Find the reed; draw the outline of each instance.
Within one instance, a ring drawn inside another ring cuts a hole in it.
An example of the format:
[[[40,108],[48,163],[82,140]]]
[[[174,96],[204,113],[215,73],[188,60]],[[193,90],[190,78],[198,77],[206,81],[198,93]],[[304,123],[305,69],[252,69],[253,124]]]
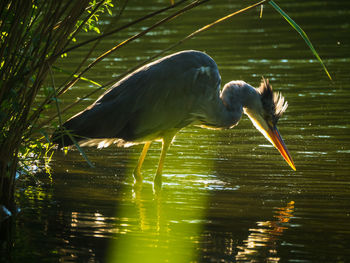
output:
[[[330,80],[332,80],[332,78],[323,61],[317,52],[306,33],[304,31],[288,14],[284,11],[272,0],[270,0],[269,3],[294,29],[298,32],[310,49],[319,62]]]
[[[0,140],[0,204],[13,210],[15,177],[21,156],[28,156],[28,152],[35,148],[39,151],[45,151],[43,145],[35,143],[35,139],[31,137],[35,121],[40,115],[35,115],[35,100],[40,92],[44,93],[43,84],[49,74],[52,66],[58,58],[56,54],[62,52],[70,42],[72,34],[81,29],[76,25],[80,20],[85,22],[87,17],[95,14],[109,1],[98,1],[95,8],[89,14],[85,11],[91,8],[89,0],[73,1],[51,1],[3,0],[0,4],[0,88],[0,127],[1,131]],[[47,106],[40,105],[39,111]]]

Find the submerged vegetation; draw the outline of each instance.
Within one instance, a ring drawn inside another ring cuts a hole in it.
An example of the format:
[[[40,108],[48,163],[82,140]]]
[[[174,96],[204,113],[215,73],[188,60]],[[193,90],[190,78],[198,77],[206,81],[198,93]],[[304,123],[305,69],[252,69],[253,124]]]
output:
[[[16,174],[20,169],[22,173],[30,173],[34,163],[40,158],[44,161],[44,169],[50,174],[48,163],[52,156],[48,129],[57,127],[62,122],[60,114],[87,97],[113,83],[138,67],[150,61],[198,34],[209,29],[213,26],[238,14],[268,2],[300,33],[321,63],[320,59],[306,35],[296,23],[290,18],[272,1],[261,1],[221,18],[206,26],[201,28],[175,43],[169,43],[169,47],[131,69],[119,75],[117,79],[101,84],[83,77],[84,73],[89,70],[121,47],[143,36],[153,29],[177,17],[187,11],[209,1],[205,0],[192,1],[182,0],[176,2],[168,1],[167,6],[127,24],[112,28],[111,24],[103,27],[99,24],[100,15],[104,12],[112,15],[111,8],[115,6],[113,15],[115,20],[122,15],[129,1],[119,1],[114,3],[110,0],[54,1],[45,1],[3,0],[0,5],[0,102],[0,206],[10,210],[14,211],[14,194]],[[144,20],[166,13],[167,14],[152,25],[118,44],[98,57],[91,63],[87,65],[87,61],[94,49],[103,38],[116,33]],[[65,71],[55,66],[59,59],[69,57],[69,52],[89,43],[94,43],[74,72],[68,72],[69,77],[64,85],[56,86],[52,71],[56,70]],[[59,109],[59,97],[80,80],[88,81],[98,88],[64,109]],[[83,42],[79,42],[79,34],[87,31],[92,31],[100,35]],[[48,120],[42,118],[44,112],[53,106],[58,112]],[[45,95],[38,99],[38,94]],[[0,212],[0,222],[2,221]]]

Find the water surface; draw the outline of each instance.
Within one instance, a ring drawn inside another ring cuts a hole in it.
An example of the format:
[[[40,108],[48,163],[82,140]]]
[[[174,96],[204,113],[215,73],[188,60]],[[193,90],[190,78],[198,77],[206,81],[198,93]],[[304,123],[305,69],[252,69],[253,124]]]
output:
[[[62,261],[67,262],[343,262],[350,261],[350,121],[350,77],[349,73],[350,51],[350,5],[344,1],[284,1],[280,4],[306,31],[325,62],[335,81],[330,82],[303,41],[271,7],[265,5],[263,18],[259,19],[259,8],[220,25],[173,50],[195,49],[207,52],[217,63],[224,83],[234,79],[243,79],[254,86],[258,85],[262,76],[269,78],[274,88],[282,92],[288,101],[289,107],[279,122],[279,129],[295,162],[297,172],[292,171],[279,154],[252,125],[245,116],[233,130],[214,131],[193,127],[184,128],[178,135],[168,153],[164,170],[162,193],[153,195],[152,184],[160,152],[160,143],[153,143],[143,167],[144,183],[141,187],[133,187],[132,172],[142,147],[120,148],[112,147],[101,150],[86,147],[86,152],[96,168],[90,168],[77,151],[72,149],[65,157],[61,152],[54,155],[52,181],[45,175],[38,175],[42,183],[18,188],[17,197],[21,211],[16,219],[11,257],[14,262]],[[104,84],[125,70],[200,27],[243,6],[240,2],[217,1],[175,19],[167,26],[161,27],[110,57],[85,76]],[[166,0],[152,5],[138,1],[125,11],[125,17],[117,23],[124,23],[167,4]],[[95,56],[152,23],[146,22],[100,43]],[[80,82],[63,98],[62,107],[93,88],[90,84]],[[68,59],[62,61],[61,66],[71,70],[78,64],[86,49],[79,49]],[[99,94],[67,113],[65,119],[90,104]],[[56,83],[63,81],[66,76],[56,72]]]

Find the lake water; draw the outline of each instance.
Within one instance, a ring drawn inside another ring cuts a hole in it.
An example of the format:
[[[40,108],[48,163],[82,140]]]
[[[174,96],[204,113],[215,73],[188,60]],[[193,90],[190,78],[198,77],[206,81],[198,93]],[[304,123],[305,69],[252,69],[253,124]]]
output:
[[[132,170],[136,164],[142,146],[127,148],[110,147],[106,149],[85,148],[86,153],[96,167],[91,169],[75,148],[66,155],[60,152],[54,155],[52,181],[45,175],[38,175],[41,183],[19,186],[16,195],[21,211],[16,218],[13,229],[13,246],[10,252],[12,262],[293,262],[350,262],[350,18],[350,1],[303,1],[276,1],[307,33],[329,70],[334,80],[330,81],[302,39],[271,6],[265,5],[262,19],[258,18],[261,9],[257,8],[219,25],[172,50],[196,49],[207,52],[217,63],[224,83],[234,79],[242,79],[254,86],[258,85],[262,76],[269,78],[275,90],[282,91],[290,106],[279,122],[279,129],[294,160],[297,171],[292,171],[279,154],[252,125],[245,116],[233,130],[215,131],[190,126],[181,131],[168,152],[163,175],[163,188],[159,195],[153,195],[152,184],[160,152],[160,142],[153,143],[143,167],[144,182],[141,188],[133,186]],[[98,82],[106,83],[126,70],[202,26],[243,7],[253,1],[212,1],[160,27],[109,57],[85,76]],[[110,23],[122,24],[167,5],[171,1],[158,1],[153,6],[142,1],[130,1],[122,19]],[[155,22],[160,16],[100,42],[94,57]],[[80,82],[62,98],[62,107],[95,88],[90,83]],[[60,67],[72,71],[79,63],[87,48],[77,50],[60,63]],[[65,113],[65,119],[89,105],[99,94]],[[66,76],[55,72],[56,84],[65,80]]]

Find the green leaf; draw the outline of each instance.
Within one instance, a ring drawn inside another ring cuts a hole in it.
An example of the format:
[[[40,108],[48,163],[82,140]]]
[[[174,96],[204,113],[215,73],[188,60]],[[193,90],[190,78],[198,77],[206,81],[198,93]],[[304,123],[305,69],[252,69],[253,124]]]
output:
[[[106,11],[107,9],[108,14],[112,16],[112,12],[108,7],[107,5],[106,7]]]
[[[100,34],[100,31],[98,27],[94,27],[93,29],[96,33]]]
[[[327,69],[322,60],[316,51],[311,42],[306,34],[295,21],[288,16],[273,0],[270,0],[269,3],[274,9],[284,17],[287,21],[302,37],[311,50],[314,55],[318,60],[322,66],[324,70],[328,76],[331,81],[332,79]]]

